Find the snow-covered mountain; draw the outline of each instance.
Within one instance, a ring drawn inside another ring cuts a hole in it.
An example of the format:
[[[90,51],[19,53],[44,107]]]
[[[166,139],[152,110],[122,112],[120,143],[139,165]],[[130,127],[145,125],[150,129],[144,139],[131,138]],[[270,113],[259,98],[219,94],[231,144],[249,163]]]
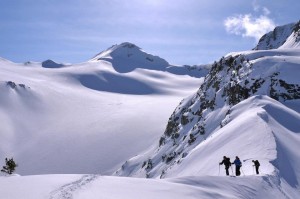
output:
[[[214,63],[209,73],[197,92],[181,102],[170,117],[164,132],[154,145],[144,152],[125,162],[120,169],[114,175],[153,178],[168,178],[205,175],[215,176],[220,175],[218,165],[224,155],[233,158],[238,155],[243,162],[243,171],[245,176],[253,175],[252,160],[258,159],[261,163],[261,171],[273,187],[279,181],[282,194],[278,198],[285,196],[293,198],[299,193],[300,172],[299,165],[300,156],[297,149],[300,144],[300,81],[299,77],[300,71],[300,49],[292,45],[288,46],[286,42],[278,49],[249,51],[229,54]],[[296,34],[294,29],[289,39]]]
[[[298,22],[276,27],[274,30],[262,36],[254,50],[264,50],[282,48],[300,48],[300,21]]]
[[[161,67],[168,67],[167,62],[143,52],[136,46],[136,51],[131,54],[138,61],[139,65],[131,60],[124,61],[122,65],[118,57],[112,57],[108,60],[94,60],[79,64],[67,65],[58,64],[49,60],[41,63],[35,62],[29,62],[17,64],[6,60],[0,60],[0,118],[1,122],[0,131],[0,160],[4,163],[5,157],[13,157],[19,164],[17,171],[21,175],[38,174],[65,173],[111,173],[126,160],[149,147],[159,136],[172,110],[181,99],[197,89],[204,78],[195,78],[188,75],[177,75],[166,71]],[[123,53],[117,50],[123,45],[116,49],[109,49],[112,55],[117,54],[122,57]],[[144,60],[144,53],[155,61]],[[121,67],[128,72],[120,72]]]
[[[49,175],[0,177],[0,197],[16,199],[26,196],[31,199],[50,198],[72,198],[76,199],[91,198],[204,198],[298,198],[300,193],[300,156],[299,152],[300,138],[300,50],[297,46],[297,25],[290,24],[276,29],[276,38],[266,40],[270,35],[263,37],[258,45],[263,49],[228,54],[212,64],[189,67],[172,66],[161,58],[147,54],[134,44],[126,43],[114,46],[104,51],[85,63],[59,67],[43,68],[41,63],[15,64],[6,60],[0,61],[0,119],[4,125],[0,126],[1,139],[0,156],[14,156],[19,164],[17,172],[22,174],[73,173],[95,173],[90,175]],[[233,160],[235,156],[239,156],[242,162],[242,176],[233,177],[233,165],[230,171],[230,177],[225,176],[224,166],[219,164],[225,154]],[[260,175],[255,175],[252,160],[260,160]],[[114,176],[93,175],[99,173],[111,174],[115,168]],[[190,96],[183,99],[178,106],[178,100]]]
[[[137,68],[142,68],[154,70],[165,70],[169,65],[169,63],[165,60],[157,56],[154,56],[143,51],[142,49],[131,43],[126,42],[119,45],[115,45],[100,53],[90,60],[93,61],[102,61],[102,60],[106,61],[111,62],[115,70],[121,73],[129,72]]]
[[[157,56],[152,55],[145,52],[139,47],[133,44],[128,42],[123,43],[118,45],[114,45],[106,50],[98,54],[89,61],[93,62],[102,61],[107,61],[112,64],[115,70],[120,73],[126,73],[135,70],[136,68],[140,68],[153,70],[166,71],[174,74],[183,75],[187,75],[197,77],[202,77],[206,75],[211,67],[211,64],[203,65],[197,65],[191,66],[187,65],[181,66],[170,65],[167,61]]]
[[[126,163],[116,174],[133,176],[147,177],[181,176],[181,172],[185,175],[194,175],[196,171],[188,168],[181,168],[179,173],[173,172],[174,168],[180,168],[181,162],[184,162],[190,158],[189,153],[196,153],[196,149],[200,150],[207,145],[214,149],[208,153],[217,153],[212,157],[206,154],[199,155],[199,160],[207,158],[214,160],[206,163],[198,165],[197,174],[203,174],[216,175],[217,170],[207,170],[203,168],[211,168],[217,161],[217,159],[223,157],[222,153],[226,152],[233,155],[237,152],[224,150],[225,149],[215,142],[214,134],[219,134],[223,135],[227,138],[233,138],[235,133],[244,136],[247,134],[245,128],[235,129],[235,127],[242,126],[250,127],[244,123],[258,120],[262,117],[263,120],[271,114],[267,110],[276,111],[275,108],[270,108],[264,111],[265,107],[272,107],[279,103],[271,99],[272,98],[282,103],[287,101],[300,99],[300,82],[299,78],[300,70],[300,50],[274,50],[270,51],[250,51],[239,54],[230,54],[214,63],[213,68],[205,78],[204,82],[196,93],[182,101],[172,114],[170,118],[164,133],[155,147],[143,155],[136,157]],[[250,159],[255,157],[251,152],[264,145],[257,145],[261,132],[250,129],[249,134],[252,134],[254,142],[252,147],[245,149],[245,159]],[[275,157],[261,157],[267,162],[273,161]],[[147,168],[148,163],[151,159],[152,164],[151,169]],[[288,112],[289,108],[276,108],[280,109],[284,112]],[[234,148],[234,142],[228,145]],[[226,135],[224,131],[228,133],[233,135]],[[231,123],[236,123],[233,128]],[[244,145],[242,140],[238,141]],[[290,113],[283,113],[282,114],[287,115]],[[268,125],[266,120],[264,125]],[[242,153],[239,149],[237,153]],[[191,167],[196,164],[190,164]],[[254,124],[250,122],[251,126]]]

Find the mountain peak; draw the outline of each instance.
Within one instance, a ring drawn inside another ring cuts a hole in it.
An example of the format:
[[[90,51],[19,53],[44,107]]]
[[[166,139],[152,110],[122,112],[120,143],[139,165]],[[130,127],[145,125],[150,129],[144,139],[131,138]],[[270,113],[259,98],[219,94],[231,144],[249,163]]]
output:
[[[287,48],[300,48],[300,21],[296,22],[298,23],[292,23],[285,25],[281,26],[277,26],[274,30],[269,32],[262,36],[254,50],[266,50],[270,49]]]
[[[64,66],[64,64],[57,63],[54,61],[49,59],[42,62],[42,67],[47,68],[59,68]]]
[[[134,44],[129,42],[124,42],[122,43],[119,45],[118,44],[119,47],[128,48],[136,48],[141,49]]]
[[[129,72],[137,68],[142,68],[156,70],[165,70],[168,65],[169,67],[169,63],[165,60],[157,56],[152,55],[147,53],[137,46],[136,45],[129,42],[125,42],[117,45],[114,45],[106,50],[98,54],[93,58],[89,61],[105,61],[110,62],[116,71],[121,72]]]

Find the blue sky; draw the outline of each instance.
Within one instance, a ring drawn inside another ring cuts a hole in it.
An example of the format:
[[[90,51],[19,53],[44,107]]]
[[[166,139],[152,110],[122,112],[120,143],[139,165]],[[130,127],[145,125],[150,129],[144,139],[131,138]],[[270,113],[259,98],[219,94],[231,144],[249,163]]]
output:
[[[300,20],[299,10],[300,6],[300,0],[191,0],[0,0],[0,56],[15,62],[54,60],[58,62],[77,63],[87,61],[96,54],[112,45],[127,41],[137,45],[147,52],[161,57],[173,64],[203,64],[213,62],[229,52],[247,50],[254,47],[260,35],[267,31],[272,30],[275,25],[282,25]]]

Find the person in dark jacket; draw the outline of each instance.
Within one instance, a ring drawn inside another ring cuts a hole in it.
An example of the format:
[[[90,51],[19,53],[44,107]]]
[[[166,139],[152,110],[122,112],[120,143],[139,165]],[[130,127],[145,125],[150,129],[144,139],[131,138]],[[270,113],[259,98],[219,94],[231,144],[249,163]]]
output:
[[[253,160],[251,161],[255,164],[252,166],[255,166],[256,170],[256,174],[259,174],[259,168],[260,164],[258,160]]]
[[[232,164],[235,164],[235,169],[236,167],[235,173],[236,171],[236,176],[240,176],[241,172],[240,174],[240,169],[242,165],[242,164],[238,156],[236,156],[236,158]]]
[[[231,165],[230,158],[229,158],[225,156],[223,157],[223,161],[219,163],[220,165],[224,164],[226,172],[227,177],[229,174],[229,168]]]

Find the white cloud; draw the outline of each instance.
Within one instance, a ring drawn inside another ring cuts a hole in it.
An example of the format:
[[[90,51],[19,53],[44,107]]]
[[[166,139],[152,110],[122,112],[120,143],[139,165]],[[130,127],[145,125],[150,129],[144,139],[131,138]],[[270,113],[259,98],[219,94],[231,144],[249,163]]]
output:
[[[244,37],[252,37],[256,39],[257,41],[266,33],[274,29],[275,25],[274,21],[270,18],[267,16],[271,13],[269,9],[265,7],[260,7],[262,6],[258,5],[256,1],[253,1],[253,8],[255,12],[262,12],[263,14],[258,17],[252,16],[252,14],[239,15],[235,16],[228,17],[224,22],[224,26],[225,26],[227,32],[232,34],[241,35]]]
[[[254,0],[252,3],[253,11],[256,13],[261,13],[260,16],[253,16],[252,14],[238,15],[229,17],[224,21],[224,25],[226,29],[227,32],[232,34],[241,35],[244,37],[254,37],[257,41],[266,33],[274,29],[275,25],[274,21],[270,18],[267,16],[269,16],[271,12],[268,8],[260,6],[257,1],[258,0]]]

